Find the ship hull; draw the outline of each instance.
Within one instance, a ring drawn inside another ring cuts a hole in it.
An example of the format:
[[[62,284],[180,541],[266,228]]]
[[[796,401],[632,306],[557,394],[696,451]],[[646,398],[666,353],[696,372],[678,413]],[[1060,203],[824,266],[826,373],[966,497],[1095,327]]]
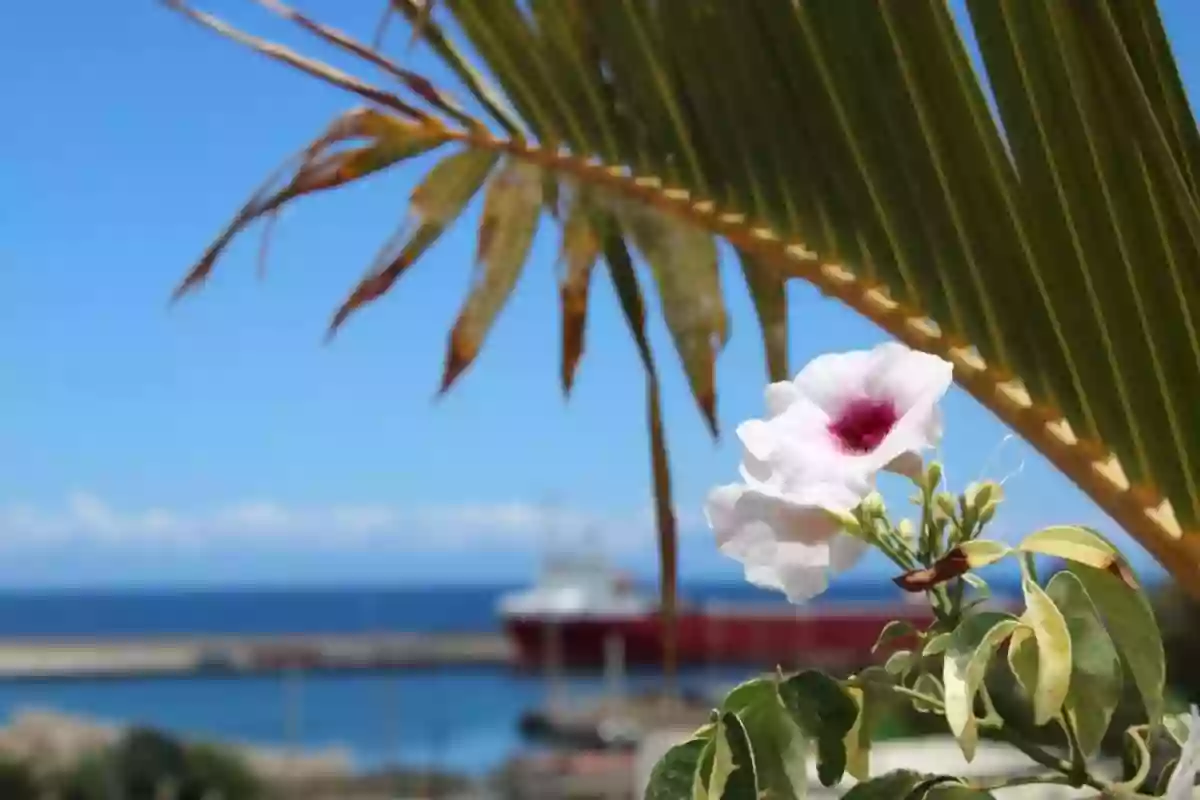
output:
[[[737,665],[820,665],[852,667],[872,662],[871,649],[883,627],[892,619],[904,619],[922,628],[932,619],[929,608],[892,606],[879,609],[831,609],[817,613],[800,614],[758,610],[713,612],[683,611],[677,621],[678,662],[682,665],[720,664]],[[556,660],[566,667],[593,668],[604,665],[612,641],[619,641],[622,661],[631,666],[662,664],[663,657],[663,625],[657,613],[634,616],[608,616],[594,615],[571,617],[508,616],[505,620],[506,631],[513,642],[522,667],[538,668]]]

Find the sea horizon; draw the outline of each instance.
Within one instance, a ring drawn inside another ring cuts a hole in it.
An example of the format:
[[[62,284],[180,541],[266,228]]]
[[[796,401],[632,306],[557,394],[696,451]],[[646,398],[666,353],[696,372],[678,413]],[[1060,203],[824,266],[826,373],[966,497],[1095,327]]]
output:
[[[256,635],[481,632],[499,631],[496,605],[503,594],[529,587],[527,582],[502,581],[486,583],[365,584],[361,585],[147,586],[107,588],[87,587],[21,589],[11,587],[0,589],[0,638],[75,637],[99,638],[186,635]],[[741,581],[684,580],[678,595],[683,602],[787,606],[783,594],[760,589]],[[886,605],[902,603],[906,595],[888,579],[841,577],[809,605],[819,607],[841,604]],[[993,593],[1003,596],[1019,591],[1016,583],[1000,575],[993,583]],[[640,581],[638,587],[652,597],[657,591],[652,581]]]

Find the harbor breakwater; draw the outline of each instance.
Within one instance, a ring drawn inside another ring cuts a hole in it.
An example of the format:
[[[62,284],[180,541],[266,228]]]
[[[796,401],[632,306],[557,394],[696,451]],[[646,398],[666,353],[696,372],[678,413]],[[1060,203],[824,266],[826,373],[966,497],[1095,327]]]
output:
[[[374,634],[262,635],[187,637],[150,637],[134,639],[89,638],[29,638],[0,640],[0,680],[165,676],[210,673],[243,674],[301,669],[305,671],[416,668],[443,666],[506,666],[516,663],[512,647],[502,635],[490,633],[428,633]]]

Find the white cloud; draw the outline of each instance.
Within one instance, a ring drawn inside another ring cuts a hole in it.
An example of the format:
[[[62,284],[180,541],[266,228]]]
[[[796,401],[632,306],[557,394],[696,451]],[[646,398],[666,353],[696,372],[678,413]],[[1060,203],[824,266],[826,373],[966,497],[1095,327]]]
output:
[[[609,552],[653,546],[654,516],[648,509],[626,514],[603,514],[518,501],[407,508],[383,504],[315,506],[292,506],[265,499],[234,503],[199,512],[153,507],[137,510],[118,509],[93,492],[72,492],[58,508],[39,508],[24,504],[0,505],[0,548],[6,548],[87,541],[117,545],[156,544],[195,547],[231,540],[304,546],[343,547],[383,542],[413,550],[439,551],[486,547],[544,547],[553,543],[596,543]],[[681,533],[702,525],[697,515],[680,514]]]

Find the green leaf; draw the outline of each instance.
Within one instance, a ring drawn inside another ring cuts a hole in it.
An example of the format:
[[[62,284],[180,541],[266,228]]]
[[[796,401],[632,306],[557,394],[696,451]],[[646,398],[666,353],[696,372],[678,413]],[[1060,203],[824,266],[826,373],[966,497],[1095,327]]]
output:
[[[271,219],[286,204],[300,197],[341,187],[445,143],[446,138],[441,127],[409,123],[374,109],[357,109],[338,117],[320,137],[268,179],[242,208],[234,219],[209,247],[173,293],[175,300],[200,285],[210,273],[220,255],[233,239],[255,221],[264,217]],[[330,152],[332,146],[359,139],[371,140],[370,144]],[[292,176],[282,188],[274,189],[292,164],[296,164]]]
[[[824,786],[831,786],[840,781],[845,771],[847,759],[845,737],[853,727],[858,716],[858,706],[837,681],[815,670],[808,670],[791,677],[780,684],[779,690],[784,706],[800,729],[817,742],[817,770],[819,779]]]
[[[1072,666],[1072,644],[1069,631],[1063,615],[1047,593],[1031,579],[1028,572],[1024,572],[1022,584],[1027,608],[1021,620],[1033,630],[1037,645],[1038,663],[1036,686],[1032,695],[1034,724],[1044,725],[1058,715],[1065,701],[1070,685]]]
[[[713,768],[715,756],[716,742],[715,736],[709,736],[699,758],[692,786],[692,800],[709,800],[709,783]],[[716,726],[712,726],[714,734]]]
[[[1002,543],[989,540],[978,539],[964,542],[957,547],[966,558],[970,568],[975,569],[985,567],[1006,557],[1011,551],[1010,547]]]
[[[922,650],[923,656],[929,657],[941,654],[945,652],[951,642],[952,636],[952,632],[943,632],[930,637],[925,644]]]
[[[1143,725],[1128,729],[1124,738],[1125,750],[1125,759],[1135,765],[1135,772],[1131,778],[1112,787],[1118,797],[1124,792],[1134,793],[1141,787],[1149,775],[1154,760],[1152,756],[1148,742],[1148,726]]]
[[[980,696],[984,709],[984,715],[979,718],[979,725],[986,727],[998,727],[1003,725],[1004,721],[997,710],[991,697],[991,693],[985,680],[980,686]]]
[[[774,382],[789,380],[788,353],[788,304],[785,281],[776,268],[739,249],[737,253],[751,296],[762,333],[766,355],[768,377]]]
[[[892,693],[889,687],[894,686],[894,681],[881,666],[871,666],[854,675],[857,686],[845,686],[844,689],[858,707],[858,715],[852,728],[845,738],[847,757],[847,772],[858,781],[867,780],[870,776],[870,757],[872,745],[872,736],[875,731],[878,717],[889,712],[892,706]]]
[[[715,800],[758,800],[758,785],[752,748],[745,728],[738,715],[732,712],[725,712],[720,717],[718,726],[713,771],[709,783],[709,796]]]
[[[991,593],[990,588],[985,579],[978,575],[973,573],[966,573],[961,577],[964,581],[978,592],[978,598],[981,599],[989,597]]]
[[[897,770],[867,781],[856,784],[852,789],[843,796],[842,800],[904,800],[919,785],[929,777],[927,775],[907,770]]]
[[[918,659],[911,651],[901,650],[892,654],[887,660],[884,666],[885,670],[890,674],[902,680],[916,666]]]
[[[923,673],[914,681],[913,690],[942,702],[944,708],[944,690],[941,682],[933,674]],[[941,708],[915,698],[911,701],[915,710],[922,713],[939,713]]]
[[[757,677],[739,684],[729,691],[721,705],[721,712],[729,711],[739,713],[752,705],[763,701],[765,697],[776,694],[776,681],[770,677]]]
[[[1091,756],[1098,750],[1121,696],[1123,671],[1118,654],[1084,586],[1074,574],[1065,571],[1057,574],[1049,581],[1046,591],[1064,616],[1070,634],[1072,662],[1070,685],[1066,700],[1066,710],[1075,727],[1081,749],[1086,756]]]
[[[584,350],[585,331],[591,274],[600,252],[600,241],[592,223],[588,194],[584,187],[573,187],[570,193],[570,204],[562,230],[560,257],[563,267],[559,282],[562,325],[562,346],[560,378],[564,394],[570,394],[579,360]]]
[[[922,800],[927,797],[929,793],[940,787],[944,787],[952,789],[956,788],[960,788],[964,786],[962,781],[952,776],[943,774],[929,777],[922,781],[908,796],[908,800]]]
[[[1124,578],[1109,571],[1103,571],[1076,564],[1068,564],[1068,570],[1079,578],[1095,606],[1105,621],[1107,629],[1120,654],[1128,665],[1132,676],[1141,696],[1150,722],[1155,725],[1162,719],[1165,678],[1165,658],[1160,631],[1151,605],[1135,579],[1130,583],[1130,575],[1127,571]]]
[[[1038,661],[1037,645],[1033,629],[1026,625],[1020,625],[1013,633],[1010,638],[1007,659],[1010,670],[1018,683],[1031,701],[1036,690]]]
[[[410,199],[411,211],[419,222],[446,225],[454,221],[461,212],[466,203],[478,190],[497,163],[498,157],[495,153],[466,149],[443,159],[436,164],[414,190]]]
[[[714,371],[716,355],[727,339],[727,319],[719,281],[717,249],[711,234],[650,208],[627,203],[618,205],[617,213],[623,227],[649,266],[657,285],[664,317],[684,366],[690,388],[713,434],[717,432]]]
[[[1189,738],[1189,721],[1190,713],[1185,713],[1181,714],[1169,714],[1165,715],[1162,721],[1164,727],[1175,743],[1182,747]]]
[[[1033,533],[1021,542],[1017,549],[1023,552],[1040,554],[1071,561],[1097,569],[1109,570],[1120,557],[1116,550],[1105,540],[1087,528],[1079,526],[1052,526]]]
[[[807,788],[807,747],[803,733],[786,712],[774,678],[757,678],[742,684],[732,690],[722,704],[722,710],[737,714],[744,726],[752,749],[759,790],[778,800],[804,800]]]
[[[657,762],[653,769],[644,796],[645,800],[683,800],[691,796],[698,771],[702,753],[709,744],[708,739],[694,738],[673,747]]]
[[[846,772],[857,780],[865,780],[869,777],[870,763],[871,734],[874,722],[875,693],[871,690],[857,687],[846,687],[845,692],[857,705],[857,714],[853,725],[844,738],[844,744],[846,752]]]
[[[519,134],[522,128],[521,124],[499,94],[453,45],[429,13],[431,6],[414,0],[397,0],[390,5],[405,15],[413,26],[413,35],[423,39],[440,59],[459,79],[475,98],[509,134]]]
[[[677,576],[677,530],[672,492],[670,470],[657,367],[646,332],[644,302],[632,261],[623,239],[619,236],[615,221],[601,212],[595,218],[610,276],[619,304],[643,366],[651,463],[651,470],[659,560],[660,590],[660,615],[663,625],[663,670],[669,680],[673,679],[676,662],[678,633],[676,622]]]
[[[917,630],[912,624],[906,621],[898,620],[894,620],[887,623],[881,631],[871,651],[873,653],[877,652],[881,647],[892,642],[917,635]]]
[[[489,184],[479,231],[477,256],[478,268],[469,294],[451,332],[441,389],[444,393],[475,359],[498,314],[514,289],[532,244],[542,204],[542,180],[540,167],[521,161],[509,160]]]
[[[974,711],[974,699],[984,678],[987,666],[994,652],[1019,624],[1010,615],[998,612],[982,612],[967,616],[955,630],[948,645],[943,664],[943,678],[946,719],[967,760],[973,760],[978,740],[977,722]]]
[[[482,187],[497,160],[496,155],[466,150],[451,155],[438,162],[419,183],[411,195],[410,212],[417,226],[393,253],[388,247],[376,259],[378,266],[369,271],[334,314],[329,327],[329,336],[333,336],[352,313],[386,293],[392,286],[439,238],[446,228],[458,218],[467,204]]]

